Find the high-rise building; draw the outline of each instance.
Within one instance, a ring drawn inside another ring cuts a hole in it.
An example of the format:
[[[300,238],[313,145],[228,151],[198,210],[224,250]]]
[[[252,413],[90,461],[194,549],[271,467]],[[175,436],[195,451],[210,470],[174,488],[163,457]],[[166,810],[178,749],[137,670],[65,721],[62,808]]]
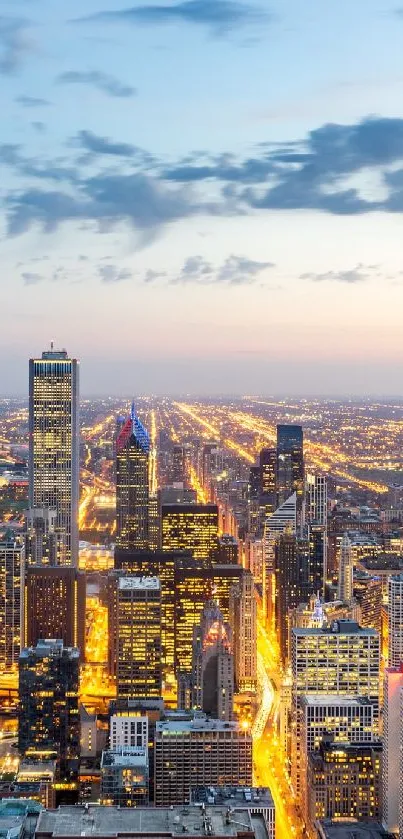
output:
[[[309,556],[307,590],[308,595],[319,592],[323,597],[325,590],[325,586],[327,575],[327,530],[326,525],[313,523],[308,526]]]
[[[326,738],[321,744],[318,751],[310,754],[308,758],[307,785],[308,804],[306,815],[311,827],[320,819],[348,819],[366,822],[379,820],[381,810],[381,767],[382,747],[380,743],[364,744],[336,743]]]
[[[54,638],[62,640],[65,647],[77,647],[80,651],[81,660],[84,660],[85,644],[85,599],[86,595],[85,574],[72,567],[52,567],[28,566],[25,573],[24,598],[24,647],[34,647],[41,639]]]
[[[263,576],[262,583],[264,612],[267,618],[269,616],[274,595],[275,551],[275,544],[280,534],[287,530],[295,533],[297,524],[297,496],[295,491],[289,498],[270,515],[266,517],[264,528],[264,553]]]
[[[177,672],[190,672],[192,667],[192,643],[194,626],[199,623],[201,613],[207,601],[212,597],[213,589],[212,569],[206,566],[204,561],[185,557],[182,559],[178,559],[175,564],[175,667]],[[237,566],[230,566],[233,570]]]
[[[298,511],[302,511],[302,506],[304,490],[304,466],[303,443],[303,430],[301,426],[297,425],[277,425],[277,478],[278,506],[282,505],[291,494],[296,492],[297,498],[297,507]]]
[[[238,542],[236,538],[228,534],[224,534],[218,538],[218,554],[217,559],[219,564],[224,565],[232,564],[237,565],[239,557]]]
[[[347,697],[367,697],[373,706],[374,719],[373,734],[375,739],[378,733],[379,709],[379,685],[380,643],[378,633],[373,629],[364,629],[355,622],[347,620],[336,620],[330,627],[314,628],[294,628],[291,633],[292,653],[292,717],[293,723],[292,748],[292,768],[293,786],[299,796],[301,791],[301,696],[306,695],[341,695]]]
[[[110,670],[116,673],[118,697],[143,698],[152,698],[161,696],[162,686],[161,640],[161,590],[159,578],[153,577],[122,576],[118,574],[112,580],[112,589],[109,596]]]
[[[308,563],[309,565],[309,547],[305,541],[298,540],[295,534],[286,530],[284,533],[280,534],[275,544],[275,609],[276,625],[281,655],[283,663],[287,662],[289,655],[289,610],[297,607],[306,598]]]
[[[78,360],[69,358],[66,351],[54,351],[52,346],[51,350],[43,352],[40,359],[30,358],[29,370],[29,521],[35,521],[38,517],[46,520],[48,516],[45,510],[55,510],[58,537],[57,564],[66,565],[78,565],[78,510],[79,488],[79,368]],[[36,562],[39,554],[47,556],[49,549],[46,541],[44,549],[36,548]]]
[[[403,660],[403,574],[389,576],[388,585],[388,661],[389,667],[399,667]]]
[[[171,504],[162,506],[161,522],[162,540],[162,550],[167,551],[175,551],[180,550],[191,551],[195,559],[210,563],[216,559],[218,546],[218,507],[213,504]]]
[[[323,475],[318,475],[311,473],[305,474],[305,482],[304,517],[306,523],[313,523],[324,526],[327,526],[327,477]]]
[[[159,503],[157,494],[149,494],[148,517],[149,532],[148,541],[148,546],[150,551],[157,551],[160,545],[160,526]]]
[[[276,506],[277,478],[277,452],[276,448],[265,448],[261,450],[259,457],[260,479],[260,494],[265,496],[269,499],[271,499],[272,509],[273,512]]]
[[[225,621],[229,621],[230,607],[230,596],[232,587],[240,581],[245,573],[245,569],[239,565],[227,565],[215,564],[212,571],[213,596],[219,607]]]
[[[401,769],[401,746],[403,722],[401,712],[401,698],[403,690],[403,662],[398,666],[386,667],[384,677],[383,702],[383,756],[382,779],[383,794],[382,801],[382,820],[386,829],[392,833],[397,833],[399,822],[399,808],[403,802],[400,801],[402,784]]]
[[[221,613],[214,601],[209,601],[202,611],[200,622],[194,629],[193,638],[192,675],[193,697],[192,707],[201,710],[211,717],[222,720],[231,720],[233,715],[234,673],[234,659],[232,647],[232,632],[230,626],[224,621]]]
[[[192,720],[163,721],[156,724],[155,749],[155,805],[162,806],[190,803],[193,788],[204,786],[230,785],[251,787],[252,781],[252,736],[250,730],[245,730],[236,722],[227,722],[216,720],[209,720],[202,714],[196,713]]]
[[[248,488],[248,499],[249,501],[258,499],[260,495],[261,491],[261,470],[260,465],[254,465],[250,467],[249,475]]]
[[[135,412],[133,403],[131,413],[118,434],[116,442],[116,508],[117,526],[116,543],[119,548],[130,550],[147,550],[149,543],[149,464],[150,442],[148,434]]]
[[[24,546],[21,542],[17,541],[10,531],[10,536],[6,535],[5,541],[0,542],[0,671],[7,671],[17,668],[20,651],[22,645],[23,619],[22,606],[23,602],[24,558]]]
[[[230,594],[230,622],[233,634],[234,663],[235,673],[235,685],[238,692],[256,693],[257,687],[257,607],[253,574],[249,571],[244,571],[239,582],[232,587]]]
[[[349,604],[351,602],[353,594],[353,554],[351,542],[347,534],[344,534],[341,542],[339,556],[338,598],[341,602]]]
[[[122,746],[109,750],[103,751],[101,761],[101,804],[110,806],[129,807],[143,806],[148,804],[149,794],[148,752],[146,747],[130,746]]]
[[[56,509],[46,508],[37,508],[28,510],[26,517],[26,565],[47,566],[54,566],[58,564],[58,560],[64,557],[64,549],[65,541],[57,526],[57,513]]]
[[[59,789],[63,789],[63,780],[65,784],[66,795],[74,787],[78,779],[80,751],[79,678],[79,652],[76,648],[65,648],[60,640],[41,640],[35,647],[25,648],[21,651],[19,662],[19,723],[18,746],[21,755],[48,755],[55,753],[57,757],[57,775],[60,782]]]

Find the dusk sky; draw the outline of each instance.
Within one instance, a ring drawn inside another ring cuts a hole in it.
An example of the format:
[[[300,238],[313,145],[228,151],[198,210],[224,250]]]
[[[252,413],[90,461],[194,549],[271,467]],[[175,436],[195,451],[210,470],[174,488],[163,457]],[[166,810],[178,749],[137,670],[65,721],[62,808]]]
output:
[[[178,393],[323,394],[403,394],[403,3],[384,0],[167,0],[157,3],[111,0],[0,0],[1,182],[1,332],[0,393],[23,394],[28,388],[28,357],[40,353],[52,340],[81,360],[82,394]]]

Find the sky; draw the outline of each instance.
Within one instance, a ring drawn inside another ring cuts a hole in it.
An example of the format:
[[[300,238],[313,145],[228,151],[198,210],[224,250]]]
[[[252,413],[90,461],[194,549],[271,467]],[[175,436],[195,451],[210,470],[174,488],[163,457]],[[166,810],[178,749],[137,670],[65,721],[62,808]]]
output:
[[[0,394],[24,394],[28,385],[28,359],[54,343],[81,360],[82,394],[202,394],[403,395],[403,47],[403,0],[141,0],[0,0],[0,311]]]

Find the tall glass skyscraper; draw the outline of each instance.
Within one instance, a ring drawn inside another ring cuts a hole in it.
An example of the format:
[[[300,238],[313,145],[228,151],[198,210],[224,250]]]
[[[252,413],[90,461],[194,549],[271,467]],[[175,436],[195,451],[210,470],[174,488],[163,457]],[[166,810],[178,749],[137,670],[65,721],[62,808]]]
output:
[[[277,477],[278,507],[295,491],[297,495],[297,509],[301,511],[304,491],[304,468],[303,445],[303,430],[301,426],[297,425],[277,425]]]
[[[43,521],[46,511],[53,511],[57,541],[57,547],[52,564],[78,565],[78,521],[79,473],[79,362],[69,357],[66,351],[54,351],[52,344],[50,351],[43,351],[41,359],[31,358],[29,364],[29,493],[30,519],[35,529],[35,519]]]
[[[117,547],[129,550],[147,550],[149,546],[149,464],[150,442],[148,433],[136,415],[132,404],[131,414],[121,428],[116,440],[116,502],[117,534],[116,543]]]

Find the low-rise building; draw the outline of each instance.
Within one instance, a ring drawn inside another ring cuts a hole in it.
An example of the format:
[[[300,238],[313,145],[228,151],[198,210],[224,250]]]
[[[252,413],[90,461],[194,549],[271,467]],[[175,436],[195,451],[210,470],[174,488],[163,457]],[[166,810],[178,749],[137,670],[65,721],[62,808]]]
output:
[[[147,804],[149,799],[148,780],[149,773],[148,766],[148,753],[145,747],[126,746],[103,752],[101,762],[101,803],[107,805],[133,807]]]

